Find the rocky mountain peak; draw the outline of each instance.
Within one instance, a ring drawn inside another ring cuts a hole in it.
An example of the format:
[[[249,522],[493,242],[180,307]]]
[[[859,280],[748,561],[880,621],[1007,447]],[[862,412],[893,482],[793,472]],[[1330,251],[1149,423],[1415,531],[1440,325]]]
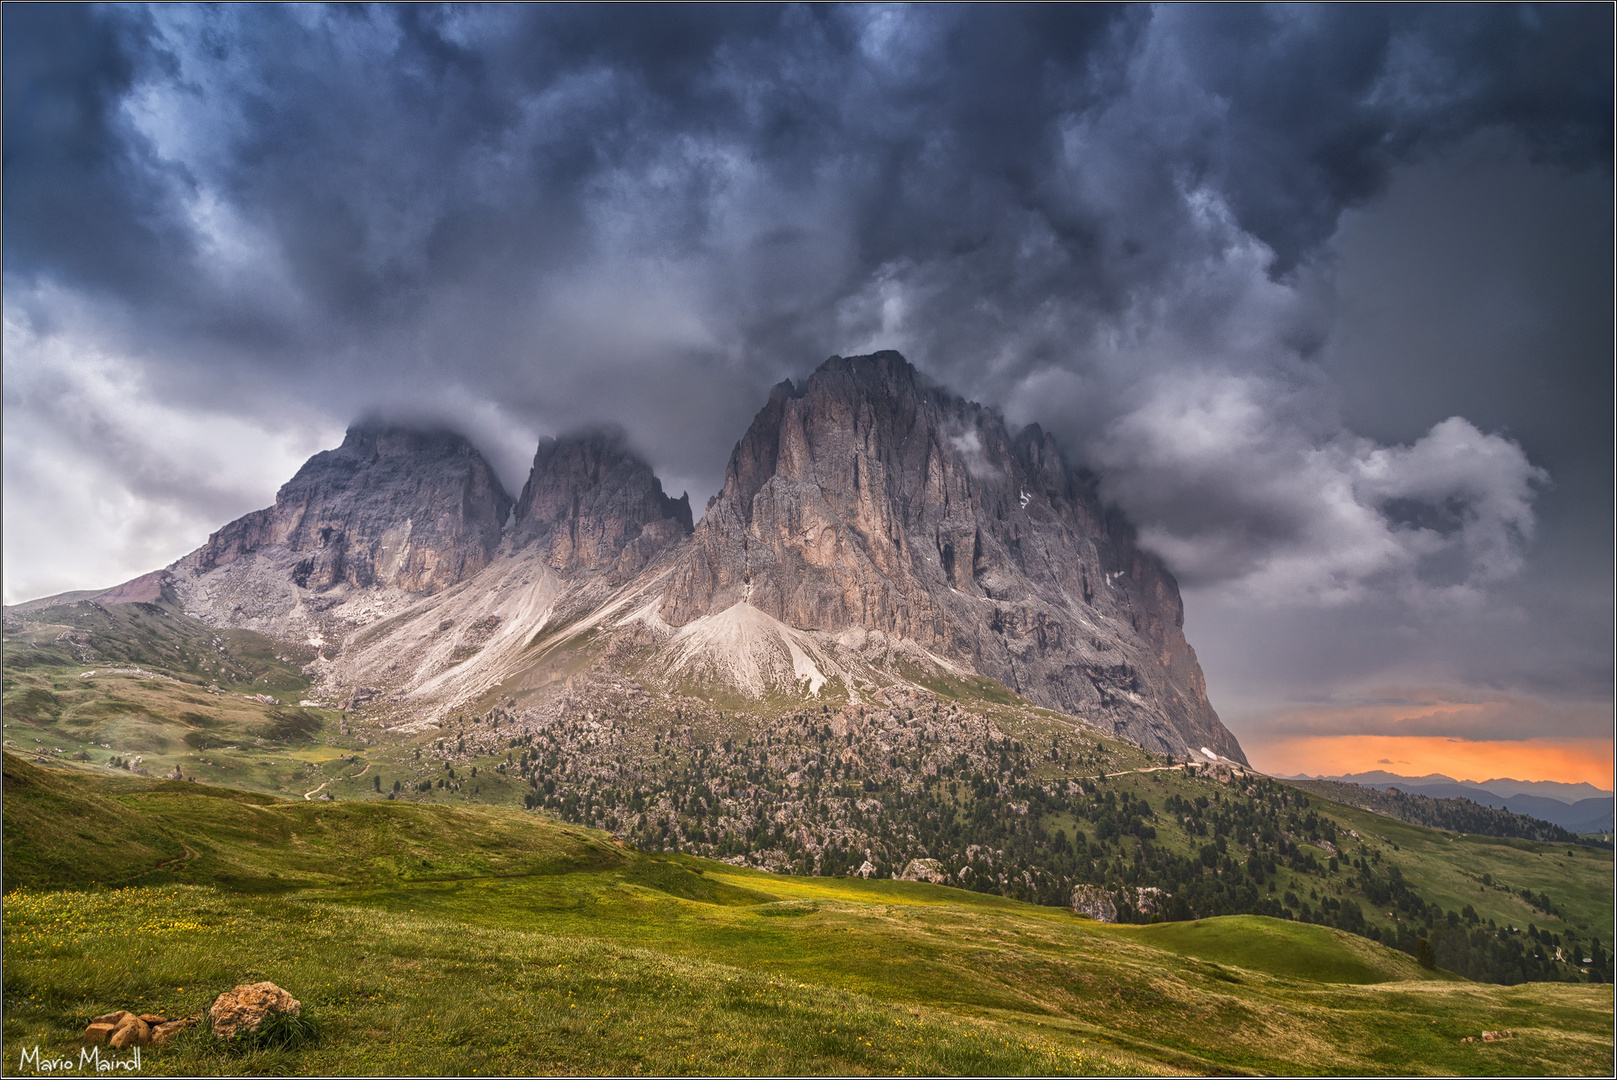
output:
[[[215,533],[204,547],[187,559],[198,574],[232,563],[244,555],[271,548],[302,557],[291,569],[294,584],[317,591],[336,585],[396,587],[410,592],[431,593],[461,580],[488,565],[498,546],[512,503],[489,464],[468,440],[453,431],[365,420],[352,425],[340,447],[314,455],[278,493],[274,506],[244,516]]]
[[[688,498],[672,499],[621,430],[597,429],[541,440],[528,481],[514,506],[481,454],[454,432],[356,424],[339,448],[313,456],[267,508],[233,522],[174,568],[174,587],[187,608],[215,622],[326,639],[344,678],[359,686],[389,681],[407,658],[409,692],[446,697],[481,693],[539,664],[528,646],[542,627],[557,640],[607,617],[626,649],[648,648],[646,669],[701,683],[712,678],[751,693],[816,693],[835,679],[855,697],[874,679],[991,677],[1030,701],[1102,726],[1151,749],[1244,758],[1210,706],[1196,655],[1184,639],[1178,585],[1158,558],[1139,548],[1129,522],[1099,499],[1094,478],[1069,463],[1054,436],[1035,425],[1012,431],[999,412],[953,394],[893,352],[829,359],[804,380],[777,385],[729,456],[723,488],[694,529]],[[349,631],[385,615],[392,630],[356,642]],[[434,595],[417,600],[360,595],[371,587]]]
[[[1092,478],[1068,464],[1054,438],[1035,426],[1012,434],[998,412],[959,397],[921,374],[895,351],[828,360],[801,385],[778,385],[731,455],[723,490],[705,515],[665,597],[660,616],[675,627],[748,603],[790,627],[836,634],[858,629],[901,638],[999,680],[1034,701],[1069,713],[1108,715],[1119,732],[1147,746],[1179,753],[1205,746],[1239,760],[1242,752],[1208,705],[1199,665],[1184,638],[1178,586],[1158,558],[1138,548],[1129,524],[1099,501]]]
[[[692,533],[692,514],[687,494],[670,499],[647,462],[630,447],[626,435],[618,429],[599,428],[541,440],[528,480],[518,500],[512,537],[513,547],[540,546],[549,565],[561,571],[603,571],[616,580],[625,580],[662,551]]]

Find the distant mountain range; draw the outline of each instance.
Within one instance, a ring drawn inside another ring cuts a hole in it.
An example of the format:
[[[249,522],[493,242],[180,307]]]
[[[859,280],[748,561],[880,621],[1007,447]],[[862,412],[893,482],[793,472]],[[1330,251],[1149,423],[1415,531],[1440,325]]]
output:
[[[1554,823],[1573,832],[1612,832],[1614,821],[1614,794],[1587,783],[1570,784],[1546,781],[1522,781],[1503,777],[1480,782],[1458,780],[1442,774],[1408,777],[1381,771],[1318,778],[1385,790],[1395,787],[1406,793],[1438,798],[1467,798],[1479,804],[1504,809]]]

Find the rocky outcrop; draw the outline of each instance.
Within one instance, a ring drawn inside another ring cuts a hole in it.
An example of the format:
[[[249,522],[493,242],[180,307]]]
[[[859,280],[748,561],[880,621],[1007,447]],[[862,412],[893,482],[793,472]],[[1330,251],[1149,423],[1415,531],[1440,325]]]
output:
[[[951,884],[950,875],[941,861],[933,858],[918,858],[910,860],[902,871],[894,875],[899,880],[923,882],[944,885]]]
[[[1136,911],[1143,916],[1162,914],[1164,902],[1172,898],[1172,893],[1157,887],[1145,886],[1134,889]]]
[[[895,352],[829,360],[802,384],[780,383],[732,453],[724,482],[673,576],[659,615],[676,628],[745,603],[791,627],[834,634],[863,629],[906,640],[1003,683],[1035,703],[1102,722],[1144,746],[1176,753],[1205,745],[1241,762],[1245,755],[1210,707],[1198,662],[1182,631],[1182,607],[1176,583],[1159,559],[1137,547],[1131,526],[1099,500],[1093,478],[1069,465],[1053,438],[1035,425],[1013,434],[999,414],[931,383]]]
[[[543,440],[539,444],[529,478],[517,502],[512,541],[515,548],[537,547],[551,568],[562,571],[604,571],[612,581],[625,581],[665,549],[692,534],[692,517],[688,497],[669,498],[648,464],[630,449],[622,432],[603,429]]]
[[[1113,923],[1118,921],[1118,903],[1133,907],[1137,916],[1146,917],[1161,914],[1165,900],[1172,899],[1172,894],[1157,887],[1122,887],[1115,892],[1096,885],[1081,884],[1074,887],[1068,904],[1074,911],[1100,922]]]
[[[1117,911],[1115,894],[1099,886],[1084,884],[1075,887],[1069,902],[1070,907],[1076,912],[1100,922],[1113,923],[1117,922]]]
[[[192,1017],[171,1019],[158,1014],[135,1014],[126,1010],[120,1010],[94,1017],[83,1034],[83,1041],[88,1044],[105,1044],[114,1049],[151,1045],[162,1046],[184,1031],[195,1025],[196,1019]]]
[[[392,587],[413,593],[433,593],[473,575],[491,562],[513,503],[486,460],[463,436],[450,432],[361,422],[350,428],[341,447],[314,455],[278,493],[274,506],[248,514],[213,534],[205,545],[181,564],[199,575],[270,547],[298,557],[289,568],[294,585],[316,591],[339,585]]]

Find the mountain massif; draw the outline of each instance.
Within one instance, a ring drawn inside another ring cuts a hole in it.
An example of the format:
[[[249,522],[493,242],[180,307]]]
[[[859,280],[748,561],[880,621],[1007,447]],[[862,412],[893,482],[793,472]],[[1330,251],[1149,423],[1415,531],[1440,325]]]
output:
[[[224,527],[188,557],[108,591],[49,598],[5,609],[6,749],[81,772],[227,785],[301,809],[327,798],[374,808],[502,806],[604,831],[620,850],[704,857],[768,872],[932,883],[1064,908],[1107,922],[1178,922],[1247,914],[1335,927],[1469,977],[1501,982],[1606,979],[1611,893],[1578,882],[1609,880],[1610,856],[1599,840],[1481,806],[1308,781],[1290,785],[1253,773],[1209,705],[1173,578],[1043,429],[1022,428],[930,381],[895,353],[829,360],[803,381],[778,384],[730,453],[723,486],[696,521],[686,497],[672,498],[623,433],[596,429],[543,440],[516,499],[467,440],[454,433],[361,422],[337,449],[313,456],[268,506]],[[401,837],[382,847],[393,873],[461,873]],[[48,814],[36,820],[40,860],[60,849]]]
[[[778,385],[732,452],[723,488],[694,527],[687,498],[672,499],[620,432],[593,430],[541,442],[522,494],[513,501],[479,453],[460,435],[359,423],[338,449],[315,455],[278,494],[275,505],[230,523],[165,573],[186,612],[214,625],[249,628],[312,645],[327,698],[363,695],[419,715],[443,715],[496,695],[520,709],[557,691],[556,651],[631,673],[650,693],[677,688],[703,698],[733,693],[754,701],[860,700],[875,689],[937,678],[987,677],[1026,700],[1157,751],[1245,761],[1239,745],[1212,711],[1194,652],[1184,638],[1178,586],[1160,560],[1137,546],[1132,529],[1038,425],[1012,432],[999,414],[934,384],[895,352],[828,360],[803,382]]]

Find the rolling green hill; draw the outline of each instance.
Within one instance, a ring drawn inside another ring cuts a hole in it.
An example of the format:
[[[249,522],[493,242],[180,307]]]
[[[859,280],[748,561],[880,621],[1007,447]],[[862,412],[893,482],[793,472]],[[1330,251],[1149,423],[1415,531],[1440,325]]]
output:
[[[753,712],[722,711],[684,699],[644,708],[606,693],[589,714],[535,726],[503,707],[388,728],[375,717],[306,700],[309,684],[285,646],[252,632],[219,632],[165,604],[77,604],[6,613],[5,736],[7,748],[99,776],[173,776],[301,800],[524,807],[616,834],[644,850],[695,854],[793,873],[903,875],[914,859],[937,860],[931,879],[1049,906],[1069,906],[1076,889],[1101,890],[1121,921],[1257,914],[1347,930],[1413,954],[1425,938],[1443,968],[1498,983],[1609,978],[1613,931],[1610,848],[1430,830],[1267,778],[1219,768],[1192,768],[1028,704],[988,680],[955,680],[853,703],[751,705]],[[1163,890],[1157,900],[1137,904],[1140,889]]]
[[[662,981],[674,961],[723,981],[769,974],[843,996],[803,1006],[803,1022],[831,1032],[835,1015],[914,1004],[939,1024],[1004,1024],[993,1056],[978,1027],[937,1028],[937,1054],[866,1058],[876,1027],[854,1043],[781,1042],[726,1018],[738,1057],[685,1041],[645,1057],[623,1056],[624,1031],[605,1022],[596,1051],[580,1052],[585,1029],[563,1026],[565,1052],[525,1036],[491,1057],[467,1056],[466,1039],[417,1056],[348,1050],[268,1068],[311,1070],[994,1071],[1576,1071],[1583,1033],[1558,1050],[1436,1043],[1398,1026],[1416,1014],[1438,1033],[1558,1024],[1563,1002],[1578,1003],[1566,1030],[1585,1033],[1608,968],[1613,925],[1610,848],[1432,830],[1259,775],[1172,760],[1023,701],[988,680],[954,680],[826,702],[646,700],[608,680],[572,715],[537,723],[493,699],[479,712],[409,722],[317,701],[294,651],[260,634],[218,632],[166,604],[72,605],[6,612],[4,708],[6,756],[4,873],[9,936],[29,910],[51,927],[117,898],[146,925],[215,925],[230,908],[241,926],[292,927],[316,909],[321,925],[358,927],[354,945],[322,938],[321,951],[381,986],[399,974],[376,959],[387,949],[426,949],[422,976],[436,998],[345,1032],[414,1030],[457,998],[462,960],[427,939],[522,943],[535,956],[565,937],[593,964],[629,964],[617,992]],[[86,963],[71,994],[57,986],[53,1032],[70,1030],[87,999],[169,992],[95,938],[72,946]],[[193,955],[171,984],[191,988],[255,969],[254,952],[298,959],[286,971],[324,991],[308,952],[247,929],[222,968]],[[519,982],[494,979],[474,1008],[540,1025]],[[1075,891],[1113,911],[1122,925],[1095,924],[1074,915]],[[13,991],[20,952],[7,948],[6,998],[27,1016],[42,1007]],[[249,1065],[189,1056],[183,1068],[215,1072]],[[699,993],[681,1005],[711,1018],[729,1014]],[[1300,1049],[1276,1050],[1260,1031],[1284,1030]],[[1371,1015],[1397,986],[1397,1022]],[[1435,971],[1414,963],[1423,940],[1432,948]],[[1521,986],[1517,997],[1461,978]],[[908,872],[960,888],[892,880]]]
[[[1483,985],[1419,967],[1408,955],[1335,929],[1249,915],[1150,925],[1110,925],[1008,898],[916,882],[774,875],[703,859],[638,852],[601,833],[498,807],[282,800],[195,784],[78,775],[5,756],[4,1044],[67,1052],[89,1017],[119,1006],[194,1014],[236,981],[268,979],[291,990],[320,1022],[321,1036],[296,1050],[226,1053],[197,1032],[143,1059],[146,1073],[288,1072],[937,1073],[1175,1072],[1601,1074],[1612,1069],[1609,985]],[[1460,1040],[1504,1028],[1517,1038],[1495,1044]]]
[[[323,767],[362,743],[343,738],[344,714],[335,708],[303,705],[311,685],[299,666],[310,657],[295,647],[251,631],[216,629],[186,615],[174,603],[124,603],[105,607],[88,600],[40,608],[5,609],[3,700],[5,748],[17,753],[137,775],[166,776],[178,768],[185,777],[267,792],[301,792],[321,783]]]

